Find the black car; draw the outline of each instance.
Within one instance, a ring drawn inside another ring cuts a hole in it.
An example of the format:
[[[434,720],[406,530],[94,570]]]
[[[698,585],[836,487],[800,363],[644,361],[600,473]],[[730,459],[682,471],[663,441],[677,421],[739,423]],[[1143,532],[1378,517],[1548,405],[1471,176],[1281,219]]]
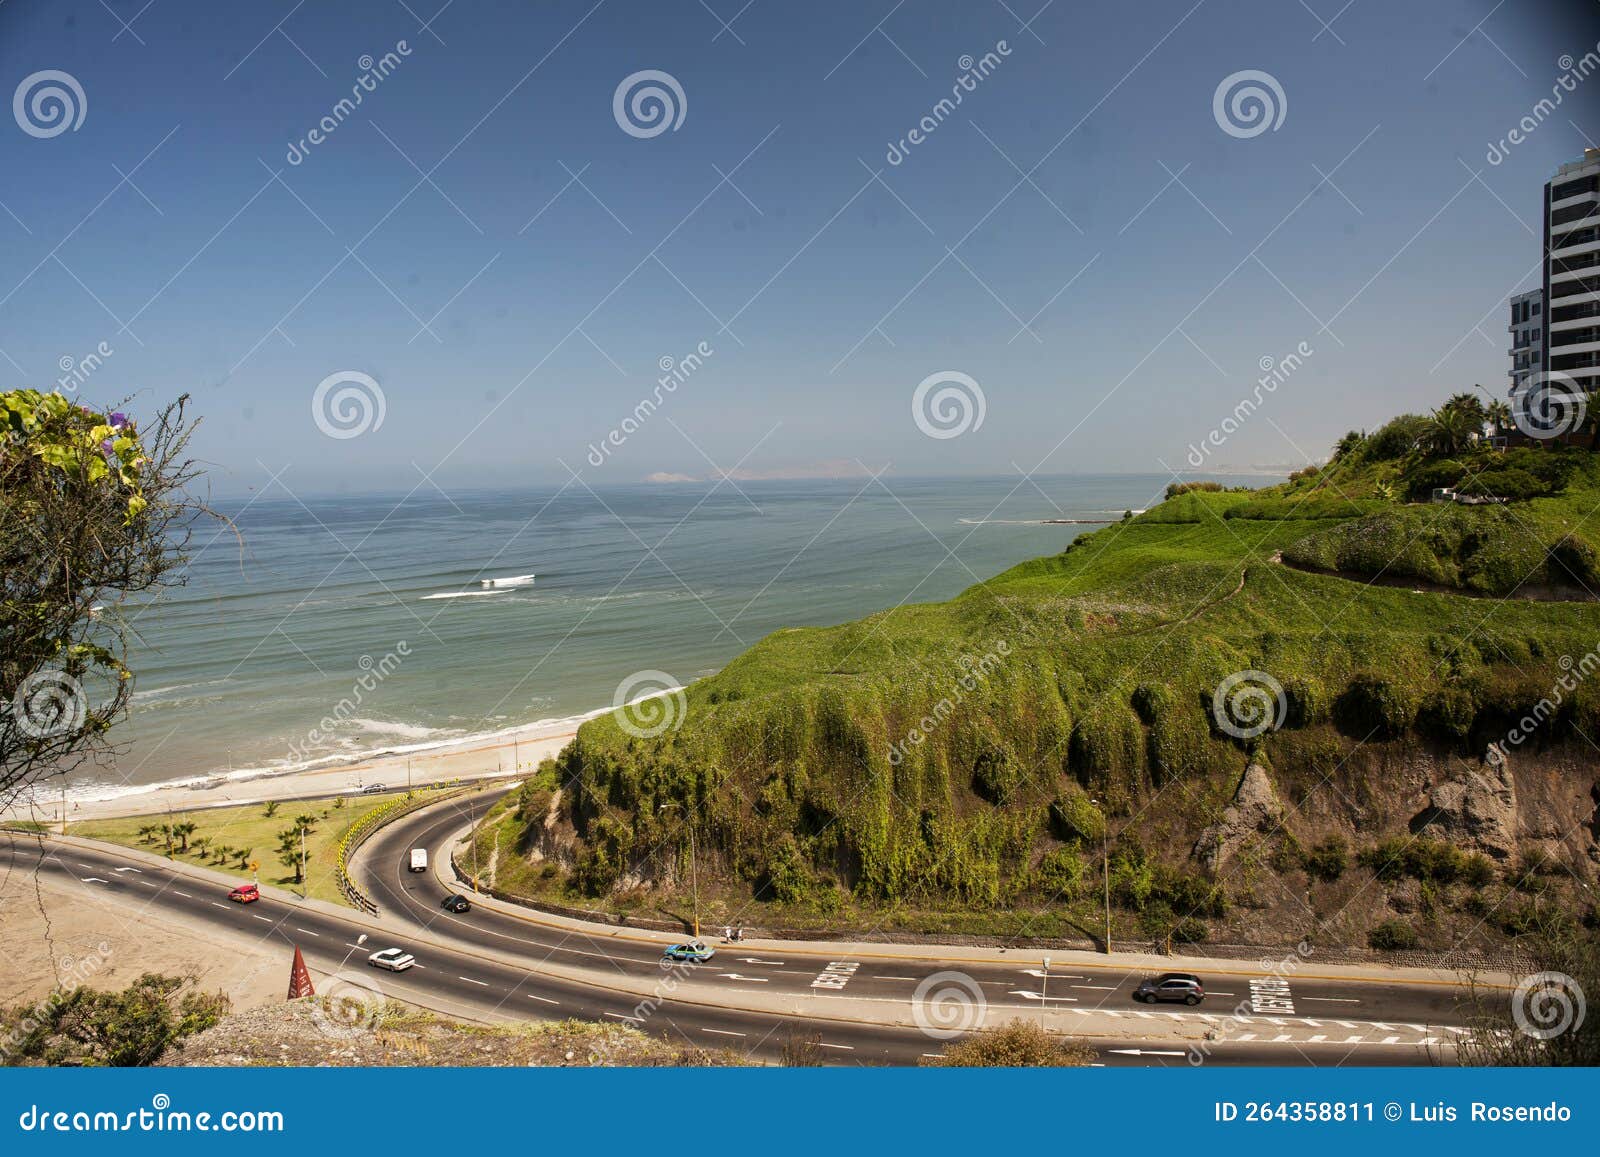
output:
[[[444,899],[441,906],[447,911],[459,914],[469,912],[471,908],[471,903],[465,895],[453,894]]]
[[[1192,1006],[1200,1003],[1205,997],[1204,987],[1199,977],[1182,973],[1168,973],[1143,980],[1134,993],[1134,998],[1145,1003],[1168,1002],[1181,1002]]]

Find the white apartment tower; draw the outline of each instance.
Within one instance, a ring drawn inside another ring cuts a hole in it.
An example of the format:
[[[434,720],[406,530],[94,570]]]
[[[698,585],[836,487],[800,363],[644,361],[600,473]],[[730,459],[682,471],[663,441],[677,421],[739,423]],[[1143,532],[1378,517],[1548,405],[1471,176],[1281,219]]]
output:
[[[1582,159],[1561,166],[1545,187],[1543,286],[1544,311],[1542,369],[1558,382],[1563,374],[1589,394],[1600,388],[1600,149],[1587,148]]]

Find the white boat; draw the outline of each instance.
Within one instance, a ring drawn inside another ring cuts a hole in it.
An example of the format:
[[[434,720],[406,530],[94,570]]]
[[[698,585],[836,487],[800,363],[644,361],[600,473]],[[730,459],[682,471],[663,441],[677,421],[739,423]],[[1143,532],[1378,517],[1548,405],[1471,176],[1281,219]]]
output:
[[[532,574],[510,576],[480,579],[480,586],[484,588],[496,588],[515,587],[533,585],[536,576]]]

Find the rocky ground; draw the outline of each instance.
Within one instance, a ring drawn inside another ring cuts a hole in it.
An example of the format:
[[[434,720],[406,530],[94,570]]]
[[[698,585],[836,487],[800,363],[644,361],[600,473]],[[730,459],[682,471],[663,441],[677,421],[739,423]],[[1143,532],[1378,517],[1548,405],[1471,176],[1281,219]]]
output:
[[[335,998],[315,997],[271,1004],[226,1017],[216,1026],[195,1036],[162,1058],[162,1066],[436,1066],[733,1066],[749,1063],[735,1053],[695,1049],[659,1040],[624,1025],[570,1021],[490,1027],[460,1023],[395,1004],[368,1004]]]

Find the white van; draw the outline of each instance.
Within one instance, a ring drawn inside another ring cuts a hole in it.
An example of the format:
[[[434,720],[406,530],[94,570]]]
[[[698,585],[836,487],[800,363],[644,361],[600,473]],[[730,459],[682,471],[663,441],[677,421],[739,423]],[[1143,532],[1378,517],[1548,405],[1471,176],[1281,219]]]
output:
[[[428,866],[428,854],[426,849],[417,848],[410,851],[409,856],[409,870],[413,872],[421,872],[426,870]]]

